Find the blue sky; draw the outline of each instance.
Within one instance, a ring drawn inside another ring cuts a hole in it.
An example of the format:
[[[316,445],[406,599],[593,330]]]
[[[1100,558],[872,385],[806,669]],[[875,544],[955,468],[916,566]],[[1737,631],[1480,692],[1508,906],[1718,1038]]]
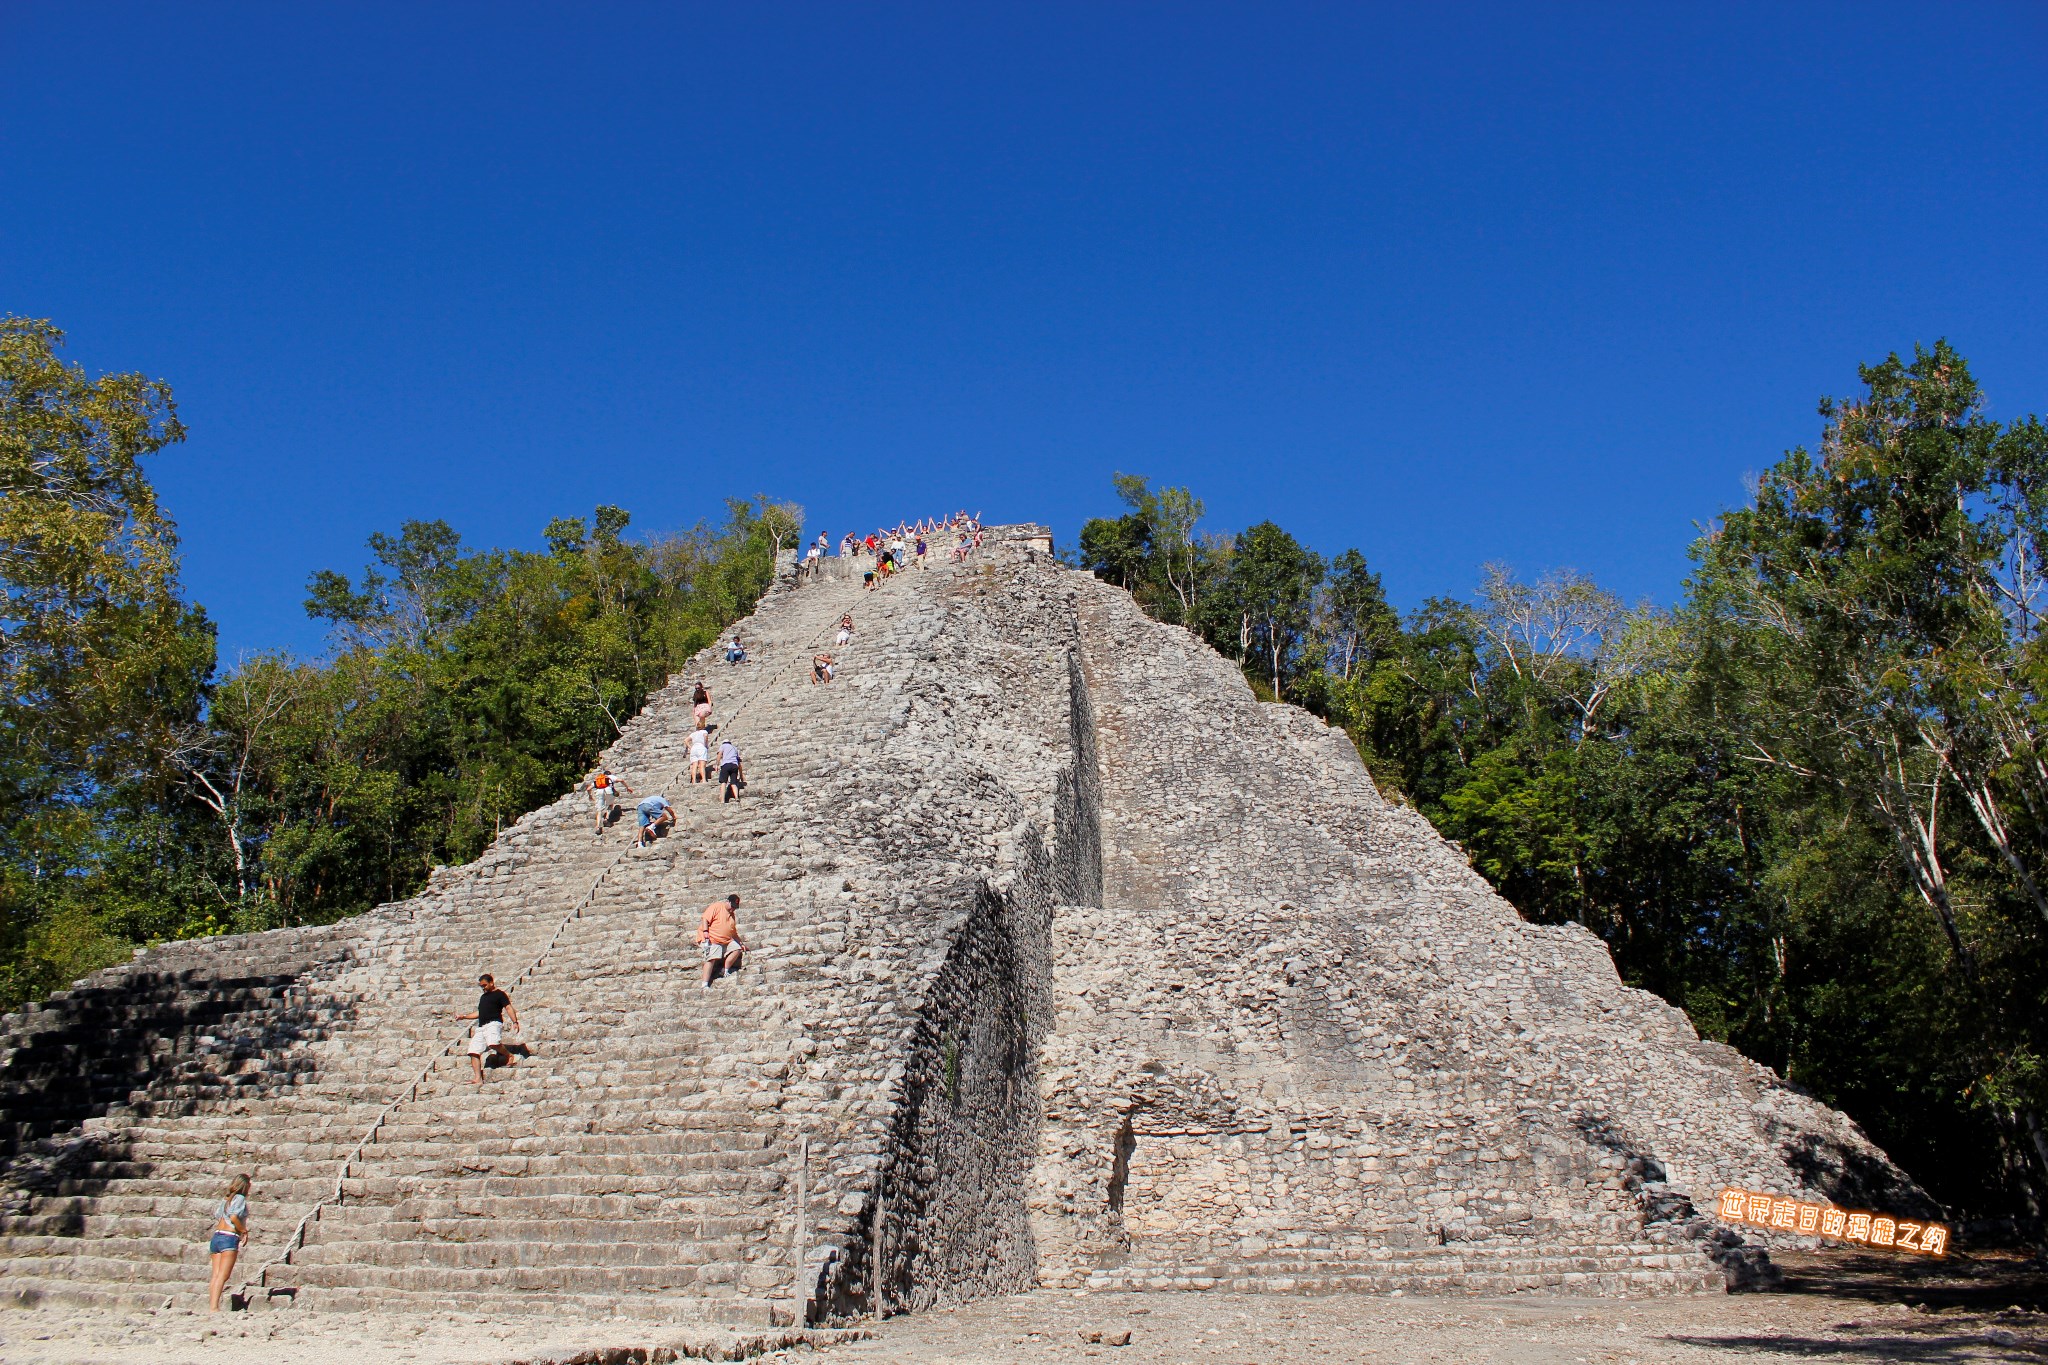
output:
[[[55,319],[88,369],[139,369],[172,381],[193,436],[153,469],[185,540],[188,588],[221,622],[224,652],[323,644],[299,606],[310,571],[360,566],[365,536],[411,517],[445,517],[474,543],[538,545],[547,519],[617,502],[650,530],[717,515],[727,493],[796,498],[829,531],[960,505],[1073,531],[1113,507],[1112,470],[1195,487],[1218,529],[1274,518],[1323,551],[1363,548],[1400,604],[1472,589],[1481,562],[1580,567],[1628,596],[1674,597],[1695,523],[1743,497],[1743,477],[1816,432],[1815,400],[1853,388],[1856,364],[1947,335],[1971,360],[1997,416],[2048,409],[2048,5],[1076,5],[116,5],[9,0],[0,19],[0,310]]]

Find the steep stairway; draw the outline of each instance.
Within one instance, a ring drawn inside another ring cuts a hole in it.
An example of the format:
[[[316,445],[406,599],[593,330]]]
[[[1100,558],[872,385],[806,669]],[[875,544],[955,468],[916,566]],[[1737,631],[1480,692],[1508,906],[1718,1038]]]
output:
[[[849,608],[864,626],[842,658],[850,675],[886,648],[893,606],[909,596],[828,578],[770,601],[743,626],[753,658],[741,666],[696,660],[715,691],[714,721],[743,748],[751,781],[743,801],[721,806],[714,787],[685,781],[689,671],[653,700],[609,758],[636,792],[666,791],[680,812],[676,829],[650,849],[634,849],[631,811],[598,839],[581,796],[564,797],[419,904],[367,926],[354,963],[331,984],[352,1025],[298,1049],[296,1085],[262,1098],[225,1101],[234,1091],[141,1101],[103,1127],[100,1159],[75,1163],[26,1207],[0,1219],[0,1290],[15,1297],[152,1303],[205,1277],[201,1230],[228,1172],[254,1168],[258,1218],[239,1273],[265,1268],[258,1291],[292,1291],[306,1306],[543,1306],[579,1300],[765,1324],[796,1290],[795,1221],[780,1096],[795,1048],[792,1005],[818,986],[823,955],[776,891],[794,853],[776,829],[794,777],[815,770],[822,746],[872,730],[853,685],[811,686],[809,658]],[[511,985],[534,1056],[474,1087],[457,1012],[471,1007],[479,969]],[[736,890],[751,955],[741,974],[704,991],[693,933],[704,902]],[[275,1263],[292,1217],[316,1210],[288,1262]]]

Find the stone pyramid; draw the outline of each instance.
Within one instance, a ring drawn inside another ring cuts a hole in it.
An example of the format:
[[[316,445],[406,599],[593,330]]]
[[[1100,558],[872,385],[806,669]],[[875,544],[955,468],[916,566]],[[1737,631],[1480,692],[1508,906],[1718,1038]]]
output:
[[[1235,667],[1180,629],[1149,621],[1125,593],[1056,563],[1043,527],[1001,527],[976,555],[862,589],[854,563],[783,576],[742,627],[749,663],[699,657],[628,726],[605,760],[639,792],[666,791],[683,815],[669,838],[638,851],[624,825],[599,836],[575,793],[524,817],[472,865],[438,871],[420,895],[334,926],[164,945],[0,1024],[0,1288],[13,1300],[156,1304],[204,1290],[207,1211],[234,1170],[254,1174],[252,1236],[237,1272],[251,1306],[387,1312],[541,1310],[732,1325],[822,1322],[1032,1286],[1340,1292],[1670,1292],[1717,1287],[1756,1258],[1703,1216],[1723,1183],[1916,1213],[1932,1206],[1850,1121],[1690,1028],[1682,1013],[1620,983],[1603,945],[1584,929],[1527,924],[1415,813],[1382,801],[1345,737],[1295,708],[1257,702]],[[532,1056],[472,1087],[461,1022],[480,969],[511,985]],[[704,676],[752,779],[735,806],[684,780],[690,684]],[[702,990],[693,929],[706,901],[738,891],[751,959],[739,975]],[[813,686],[808,661],[850,609],[859,627],[837,682]]]

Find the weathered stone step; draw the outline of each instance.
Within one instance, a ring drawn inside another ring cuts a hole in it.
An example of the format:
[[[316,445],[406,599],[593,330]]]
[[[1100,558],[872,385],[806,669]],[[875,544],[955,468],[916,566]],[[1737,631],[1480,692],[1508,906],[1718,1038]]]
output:
[[[765,1167],[731,1175],[656,1172],[611,1175],[561,1174],[511,1176],[492,1173],[464,1177],[463,1188],[484,1195],[517,1195],[579,1198],[611,1193],[649,1194],[675,1197],[685,1195],[717,1195],[765,1198],[782,1190],[786,1177],[780,1170]],[[420,1191],[419,1182],[410,1176],[352,1175],[342,1183],[347,1200],[387,1204]]]
[[[758,1169],[780,1164],[783,1154],[771,1150],[688,1153],[651,1158],[643,1153],[591,1152],[557,1155],[534,1153],[480,1153],[461,1148],[433,1150],[431,1144],[414,1144],[399,1152],[370,1148],[359,1163],[362,1172],[374,1178],[398,1176],[451,1176],[465,1179],[481,1173],[537,1178],[661,1174],[678,1179],[728,1174],[738,1181],[749,1177]]]
[[[774,1266],[748,1265],[589,1266],[551,1261],[545,1264],[491,1268],[464,1266],[294,1264],[272,1268],[265,1281],[271,1286],[298,1285],[316,1287],[388,1289],[432,1293],[464,1293],[486,1298],[529,1292],[548,1294],[626,1294],[686,1291],[712,1294],[772,1290],[792,1282],[793,1271]]]
[[[728,1287],[714,1295],[706,1285],[675,1293],[650,1292],[575,1294],[537,1290],[497,1290],[489,1292],[466,1292],[455,1290],[409,1290],[382,1284],[373,1288],[331,1285],[300,1287],[295,1297],[301,1308],[312,1311],[355,1314],[456,1313],[483,1315],[542,1313],[568,1320],[593,1321],[615,1316],[653,1322],[753,1327],[789,1325],[790,1306],[786,1300],[760,1297]],[[281,1287],[295,1287],[274,1273],[273,1280]]]
[[[760,1241],[709,1242],[694,1240],[684,1243],[645,1241],[573,1241],[551,1236],[536,1240],[513,1238],[456,1241],[419,1237],[384,1240],[327,1240],[311,1242],[294,1253],[292,1263],[298,1266],[372,1266],[386,1268],[494,1269],[572,1267],[581,1272],[619,1267],[642,1268],[685,1267],[701,1271],[705,1267],[743,1265],[763,1248]]]

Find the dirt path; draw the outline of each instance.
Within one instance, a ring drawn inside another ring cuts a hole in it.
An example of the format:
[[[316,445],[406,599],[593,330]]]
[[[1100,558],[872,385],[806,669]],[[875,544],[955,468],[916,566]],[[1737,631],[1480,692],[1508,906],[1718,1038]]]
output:
[[[770,1354],[767,1358],[828,1365],[1004,1365],[1102,1360],[1105,1365],[1312,1365],[1498,1362],[1504,1365],[1774,1365],[1778,1362],[1870,1361],[1949,1365],[1981,1361],[2048,1361],[2048,1312],[1973,1305],[1928,1307],[1811,1293],[1614,1301],[1524,1297],[1494,1300],[1181,1295],[1081,1295],[1044,1291],[884,1322],[872,1339]],[[279,1312],[209,1318],[183,1309],[140,1315],[44,1308],[0,1313],[0,1359],[15,1365],[538,1365],[630,1365],[671,1358],[662,1348],[736,1344],[628,1322],[567,1324],[536,1319],[431,1318],[399,1324],[332,1314]],[[1084,1339],[1090,1332],[1113,1339],[1128,1330],[1126,1346]]]
[[[1104,1359],[1106,1365],[1278,1365],[1335,1363],[1498,1362],[1515,1365],[1751,1363],[1806,1361],[2048,1361],[2048,1315],[1957,1310],[1922,1312],[1906,1307],[1807,1295],[1756,1295],[1627,1301],[1521,1297],[1502,1300],[1103,1295],[1081,1298],[1043,1292],[885,1324],[876,1340],[832,1348],[813,1357],[822,1365],[874,1361],[900,1365],[1000,1365]],[[1101,1331],[1112,1338],[1128,1329],[1131,1342],[1121,1347],[1089,1343],[1082,1334]]]

